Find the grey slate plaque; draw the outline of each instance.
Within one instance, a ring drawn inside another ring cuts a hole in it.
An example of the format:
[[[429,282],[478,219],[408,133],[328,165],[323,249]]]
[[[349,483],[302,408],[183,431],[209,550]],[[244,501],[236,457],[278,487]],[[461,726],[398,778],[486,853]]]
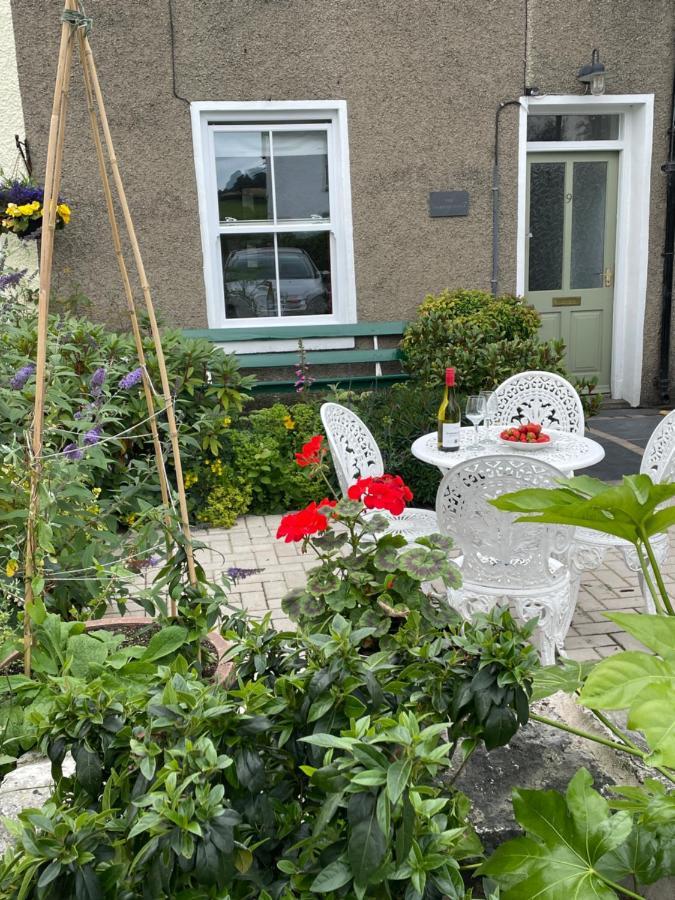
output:
[[[469,207],[469,195],[467,191],[433,191],[429,193],[429,213],[430,217],[449,217],[464,216],[468,215]]]

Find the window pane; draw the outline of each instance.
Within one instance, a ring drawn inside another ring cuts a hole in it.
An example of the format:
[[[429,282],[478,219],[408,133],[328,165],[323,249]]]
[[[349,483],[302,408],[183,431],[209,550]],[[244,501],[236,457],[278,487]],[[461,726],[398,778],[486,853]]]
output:
[[[276,281],[274,236],[270,234],[262,235],[221,235],[221,247],[226,315],[227,319],[277,316]]]
[[[596,140],[617,140],[619,135],[619,124],[620,116],[615,114],[601,115],[597,114],[593,115],[574,114],[566,115],[544,115],[530,114],[527,121],[527,141],[573,141]]]
[[[278,220],[301,219],[328,219],[330,213],[329,196],[327,148],[327,137],[324,131],[299,131],[295,132],[273,132],[274,169],[277,216]]]
[[[565,163],[532,163],[530,170],[530,219],[528,291],[555,290],[562,288]]]
[[[605,252],[605,218],[607,179],[607,163],[603,161],[595,162],[575,162],[573,169],[573,188],[570,287],[576,289],[603,287],[603,276]]]
[[[269,149],[269,132],[214,132],[219,216],[221,223],[263,220],[273,220],[272,198],[268,195]]]
[[[282,316],[290,316],[331,314],[332,310],[332,299],[330,253],[330,233],[326,232],[298,232],[277,234]]]

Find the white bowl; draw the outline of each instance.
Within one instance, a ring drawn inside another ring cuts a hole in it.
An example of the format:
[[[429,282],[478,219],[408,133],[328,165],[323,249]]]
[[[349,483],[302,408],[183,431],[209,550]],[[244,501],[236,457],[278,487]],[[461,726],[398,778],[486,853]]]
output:
[[[502,445],[517,450],[532,451],[541,450],[547,447],[551,447],[554,441],[553,437],[547,432],[546,432],[550,438],[548,442],[542,443],[530,442],[530,443],[511,441],[505,439],[498,435],[498,442]]]

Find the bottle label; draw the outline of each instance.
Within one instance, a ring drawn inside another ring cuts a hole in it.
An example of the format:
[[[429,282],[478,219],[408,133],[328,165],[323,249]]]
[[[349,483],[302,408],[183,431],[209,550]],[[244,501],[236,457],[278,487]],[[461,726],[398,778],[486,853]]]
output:
[[[444,423],[442,426],[442,442],[443,448],[458,448],[460,441],[460,423]]]

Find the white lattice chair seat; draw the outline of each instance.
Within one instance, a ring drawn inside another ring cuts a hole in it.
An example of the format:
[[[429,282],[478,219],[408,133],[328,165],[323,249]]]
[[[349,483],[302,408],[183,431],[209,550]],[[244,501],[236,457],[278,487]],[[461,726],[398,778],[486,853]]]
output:
[[[647,612],[655,613],[653,598],[644,578],[637,553],[634,545],[617,537],[587,528],[576,528],[574,536],[574,543],[572,551],[572,565],[576,580],[577,589],[582,572],[595,569],[602,565],[608,551],[617,550],[621,552],[628,568],[638,574],[640,587]],[[649,475],[655,483],[666,483],[675,480],[675,411],[672,411],[659,423],[650,437],[641,462],[640,473]],[[670,546],[668,534],[660,533],[650,538],[650,543],[659,566],[663,565],[668,557]]]
[[[364,423],[354,412],[339,404],[329,402],[322,405],[320,412],[328,443],[341,490],[345,496],[350,485],[362,477],[375,477],[384,474],[383,460],[375,438]],[[435,511],[418,508],[407,508],[399,517],[383,512],[391,523],[389,530],[393,533],[403,535],[407,541],[411,542],[422,536],[439,532]]]
[[[564,378],[553,373],[535,370],[517,374],[507,379],[494,390],[497,406],[497,424],[506,426],[528,421],[540,423],[546,428],[584,435],[584,413],[580,397],[572,385]]]
[[[522,455],[499,455],[476,458],[463,463],[446,473],[438,490],[436,507],[440,531],[453,537],[462,555],[459,561],[463,576],[462,589],[448,591],[448,602],[467,618],[500,602],[510,602],[521,619],[538,617],[537,634],[542,663],[554,663],[556,649],[561,652],[574,610],[574,598],[569,567],[569,556],[572,534],[569,528],[516,522],[517,515],[495,509],[488,501],[506,493],[526,487],[553,487],[559,477],[558,470],[546,463]]]

